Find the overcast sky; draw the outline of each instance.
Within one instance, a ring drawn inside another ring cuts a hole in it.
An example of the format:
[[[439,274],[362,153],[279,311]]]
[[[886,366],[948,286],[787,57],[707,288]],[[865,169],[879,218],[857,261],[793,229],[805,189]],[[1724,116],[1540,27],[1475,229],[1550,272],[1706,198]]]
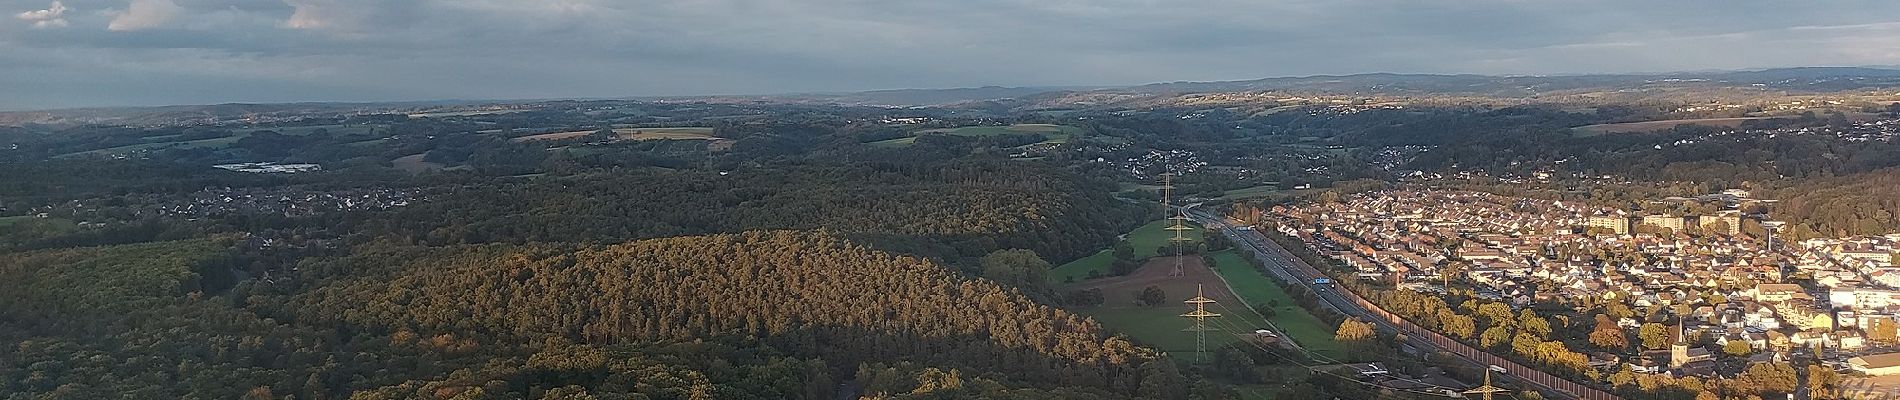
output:
[[[483,99],[769,93],[984,86],[1099,85],[1372,72],[1541,74],[1728,69],[1825,65],[1900,65],[1900,0],[1733,1],[1329,0],[694,0],[664,1],[544,0],[0,0],[0,109],[249,102]]]

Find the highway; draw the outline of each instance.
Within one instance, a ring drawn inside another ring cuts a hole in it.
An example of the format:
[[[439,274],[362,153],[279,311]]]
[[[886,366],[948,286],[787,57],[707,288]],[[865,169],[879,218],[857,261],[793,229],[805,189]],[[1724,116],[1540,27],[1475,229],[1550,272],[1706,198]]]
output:
[[[1349,291],[1333,287],[1315,287],[1314,293],[1326,307],[1342,314],[1372,321],[1385,331],[1404,333],[1408,343],[1417,348],[1451,354],[1479,366],[1496,365],[1505,369],[1516,380],[1537,386],[1548,395],[1554,394],[1561,398],[1575,398],[1589,400],[1618,399],[1614,395],[1533,369],[1471,347],[1418,326],[1384,310]],[[1206,227],[1217,229],[1239,247],[1252,252],[1266,265],[1265,270],[1279,279],[1311,287],[1314,278],[1328,277],[1259,232],[1238,229],[1223,216],[1209,211],[1194,209],[1196,204],[1184,207],[1189,218]]]

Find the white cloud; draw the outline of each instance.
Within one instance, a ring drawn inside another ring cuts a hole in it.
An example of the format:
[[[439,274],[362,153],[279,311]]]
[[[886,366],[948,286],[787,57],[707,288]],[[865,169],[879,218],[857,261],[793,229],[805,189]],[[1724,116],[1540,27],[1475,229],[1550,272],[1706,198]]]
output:
[[[294,12],[284,24],[287,28],[298,29],[320,29],[331,24],[324,15],[323,6],[317,1],[306,1],[286,0],[287,3],[294,7]]]
[[[51,2],[50,6],[46,9],[23,12],[16,15],[16,18],[30,23],[33,28],[58,28],[68,26],[68,22],[64,18],[64,14],[67,9],[62,2],[58,0]]]
[[[159,27],[169,22],[179,14],[182,9],[171,0],[132,0],[127,10],[117,13],[108,25],[108,29],[114,31],[129,31],[147,29]]]
[[[283,22],[282,26],[289,29],[324,30],[352,32],[368,29],[366,24],[378,14],[387,12],[386,8],[401,7],[397,5],[385,4],[379,0],[282,0],[293,8],[293,14]]]

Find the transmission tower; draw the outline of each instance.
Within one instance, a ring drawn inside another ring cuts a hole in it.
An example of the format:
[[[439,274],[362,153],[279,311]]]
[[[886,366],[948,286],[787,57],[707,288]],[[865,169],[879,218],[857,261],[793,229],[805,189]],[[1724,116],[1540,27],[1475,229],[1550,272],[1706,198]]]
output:
[[[1189,239],[1185,236],[1185,232],[1191,229],[1185,225],[1185,208],[1177,209],[1171,203],[1173,187],[1171,183],[1172,173],[1164,173],[1163,192],[1164,212],[1168,213],[1172,225],[1165,229],[1172,231],[1171,243],[1173,247],[1173,269],[1170,276],[1184,276],[1185,272],[1181,256],[1184,255],[1183,247]]]
[[[1508,390],[1496,387],[1491,385],[1491,371],[1488,367],[1485,371],[1485,376],[1484,385],[1470,390],[1464,391],[1465,394],[1481,394],[1484,400],[1492,400],[1494,393],[1508,392]]]
[[[1200,285],[1197,284],[1197,296],[1183,302],[1193,306],[1194,310],[1180,316],[1194,319],[1194,325],[1184,330],[1194,332],[1196,337],[1195,362],[1202,362],[1205,352],[1206,339],[1205,334],[1209,329],[1206,325],[1206,318],[1218,317],[1222,315],[1206,311],[1205,306],[1210,303],[1216,303],[1216,301],[1205,297]]]

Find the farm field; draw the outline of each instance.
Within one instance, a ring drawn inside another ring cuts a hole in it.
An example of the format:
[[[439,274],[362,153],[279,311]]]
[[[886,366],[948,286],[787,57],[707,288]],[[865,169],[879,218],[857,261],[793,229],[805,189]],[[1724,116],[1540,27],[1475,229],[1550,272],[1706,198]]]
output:
[[[1112,250],[1101,250],[1096,253],[1056,267],[1051,272],[1051,279],[1058,284],[1063,284],[1077,282],[1084,280],[1090,271],[1096,271],[1105,277],[1111,269],[1115,258]]]
[[[1240,299],[1256,309],[1272,308],[1274,315],[1268,319],[1303,348],[1326,357],[1338,358],[1344,356],[1344,349],[1333,339],[1335,331],[1329,324],[1301,308],[1291,295],[1272,278],[1267,276],[1232,249],[1211,254],[1214,264],[1212,268],[1231,285]],[[1272,307],[1268,306],[1269,301],[1277,305]]]
[[[15,216],[11,217],[0,217],[0,245],[19,238],[40,238],[56,236],[76,231],[78,227],[73,221],[56,218],[40,218],[32,216]]]
[[[709,140],[720,141],[725,140],[712,136],[713,128],[707,127],[685,127],[681,128],[613,128],[614,133],[622,140]],[[585,136],[597,132],[597,130],[576,130],[521,136],[510,140],[516,142],[522,142],[542,140],[559,140]]]
[[[1740,117],[1730,118],[1684,119],[1589,125],[1572,128],[1577,136],[1590,136],[1614,133],[1636,133],[1649,132],[1669,129],[1682,124],[1690,124],[1729,128],[1738,127],[1743,121],[1778,118],[1776,117]]]
[[[426,152],[396,158],[390,162],[395,169],[414,174],[430,170],[440,170],[446,168],[443,164],[425,161]]]
[[[319,129],[325,130],[331,135],[353,135],[368,134],[386,125],[364,124],[335,124],[331,125],[321,125],[265,128],[249,129],[245,134],[268,130],[277,132],[286,135],[308,135]]]
[[[522,142],[546,140],[559,140],[585,136],[597,132],[593,130],[586,130],[584,131],[575,131],[559,132],[539,134],[517,137],[509,140],[513,142]]]
[[[718,139],[712,136],[715,128],[705,127],[680,127],[678,128],[614,128],[615,133],[624,139],[641,140],[661,140],[665,139],[682,140],[705,139]]]
[[[1215,199],[1220,200],[1233,200],[1264,197],[1279,193],[1278,183],[1270,184],[1246,188],[1227,191],[1221,196]]]
[[[185,149],[198,148],[224,148],[244,138],[249,136],[249,132],[230,136],[197,140],[136,144],[65,154],[56,157],[62,158],[78,156],[102,155],[171,148]]]
[[[1173,232],[1166,229],[1170,224],[1169,220],[1163,219],[1149,223],[1128,234],[1124,240],[1130,243],[1138,259],[1161,256],[1160,247],[1170,245]],[[1184,231],[1182,235],[1189,239],[1183,246],[1194,246],[1199,244],[1202,233],[1201,227],[1191,221],[1185,221],[1186,226],[1191,230]]]
[[[867,145],[878,147],[892,148],[897,147],[906,147],[915,143],[916,137],[913,136],[907,137],[869,142]]]
[[[1168,225],[1168,220],[1163,219],[1150,222],[1125,235],[1123,241],[1128,242],[1134,250],[1137,259],[1146,259],[1157,255],[1160,246],[1169,245],[1172,232],[1165,229]],[[1103,250],[1089,256],[1057,266],[1050,272],[1051,279],[1058,283],[1070,280],[1082,281],[1090,271],[1098,271],[1103,277],[1108,275],[1114,261],[1112,248]],[[1183,234],[1190,239],[1189,245],[1198,244],[1201,235],[1199,226],[1195,225],[1190,222],[1188,226],[1193,229]]]
[[[257,132],[266,131],[274,131],[286,135],[308,135],[319,129],[324,129],[333,134],[341,135],[350,134],[366,134],[383,125],[314,125],[308,126],[253,128],[237,131],[229,136],[192,140],[175,140],[183,135],[150,136],[141,139],[150,142],[73,153],[56,156],[61,158],[90,155],[102,155],[172,148],[184,149],[201,148],[224,148]]]
[[[1208,348],[1212,349],[1241,340],[1251,340],[1252,331],[1266,326],[1264,320],[1240,305],[1239,300],[1197,256],[1186,256],[1181,258],[1185,276],[1170,276],[1174,265],[1174,257],[1159,257],[1151,259],[1141,268],[1126,276],[1093,280],[1077,285],[1073,289],[1100,288],[1106,299],[1103,305],[1079,311],[1112,330],[1125,334],[1139,342],[1173,354],[1178,360],[1192,360],[1195,338],[1192,333],[1182,331],[1191,326],[1191,321],[1179,315],[1190,310],[1182,301],[1194,296],[1198,285],[1207,297],[1219,302],[1208,306],[1209,311],[1224,316],[1210,319],[1208,326],[1217,330],[1207,332]],[[1166,292],[1167,302],[1153,307],[1136,305],[1134,300],[1138,292],[1151,284]]]
[[[979,126],[933,129],[918,131],[915,135],[942,134],[962,136],[989,136],[1011,134],[1038,134],[1043,136],[1045,140],[1036,144],[1055,144],[1066,143],[1083,131],[1079,128],[1065,125],[1045,124],[1017,124],[1006,126]],[[879,147],[904,147],[914,144],[917,136],[908,137],[868,142],[867,145]]]
[[[456,111],[439,111],[415,113],[408,114],[407,117],[412,118],[428,118],[451,117],[474,116],[486,115],[507,114],[533,111],[531,110],[508,109],[510,110],[478,110]]]

